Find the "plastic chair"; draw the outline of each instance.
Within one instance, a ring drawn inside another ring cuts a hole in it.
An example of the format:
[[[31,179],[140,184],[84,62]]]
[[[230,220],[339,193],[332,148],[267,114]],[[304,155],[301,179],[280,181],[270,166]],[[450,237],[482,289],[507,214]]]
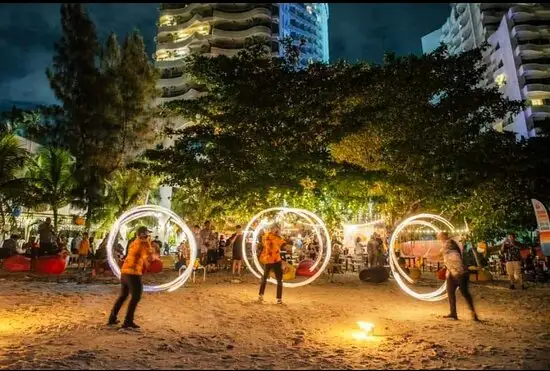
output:
[[[203,282],[207,281],[206,280],[206,270],[204,266],[200,266],[198,267],[193,269],[192,276],[192,282],[195,283],[196,281],[196,273],[198,270],[202,270],[203,272]],[[180,276],[186,268],[185,264],[184,266],[180,267],[179,272]]]

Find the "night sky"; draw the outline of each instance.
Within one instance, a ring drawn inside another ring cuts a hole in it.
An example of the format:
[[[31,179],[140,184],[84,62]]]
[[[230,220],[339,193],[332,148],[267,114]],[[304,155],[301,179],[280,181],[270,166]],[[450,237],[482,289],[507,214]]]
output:
[[[367,4],[341,3],[330,5],[329,31],[331,60],[346,59],[352,62],[359,59],[376,62],[380,62],[384,51],[395,51],[398,55],[421,52],[421,37],[441,26],[450,12],[449,3],[431,4]],[[53,44],[60,36],[59,4],[35,4],[0,4],[0,108],[4,109],[14,104],[24,107],[28,104],[49,104],[54,102],[54,97],[49,87],[44,71],[51,63]],[[149,55],[154,52],[153,38],[155,33],[158,4],[88,4],[87,6],[102,38],[113,30],[121,40],[127,32],[136,27],[140,30],[147,43]]]

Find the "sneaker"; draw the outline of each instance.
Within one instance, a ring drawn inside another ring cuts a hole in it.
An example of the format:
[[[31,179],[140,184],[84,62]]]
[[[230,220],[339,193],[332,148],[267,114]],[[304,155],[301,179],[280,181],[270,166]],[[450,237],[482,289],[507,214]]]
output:
[[[118,319],[114,318],[109,318],[109,320],[107,324],[109,326],[118,324],[121,322]]]
[[[512,283],[509,287],[510,290],[514,290],[515,289],[515,285],[513,284]]]
[[[257,303],[263,303],[263,296],[261,295],[259,296],[257,301],[259,302]]]
[[[283,305],[283,303],[282,299],[277,299],[277,304],[279,305]]]
[[[458,319],[457,315],[449,314],[444,316],[441,318],[447,319],[458,320]]]
[[[136,324],[132,322],[130,323],[124,323],[122,326],[122,328],[127,329],[138,329],[141,327]]]

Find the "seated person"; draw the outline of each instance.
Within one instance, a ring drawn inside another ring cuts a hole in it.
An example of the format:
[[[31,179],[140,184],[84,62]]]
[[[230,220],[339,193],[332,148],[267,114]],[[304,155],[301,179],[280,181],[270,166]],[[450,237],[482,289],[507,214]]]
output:
[[[15,235],[11,235],[9,239],[5,240],[0,249],[0,259],[5,259],[15,255],[17,255],[17,236]]]

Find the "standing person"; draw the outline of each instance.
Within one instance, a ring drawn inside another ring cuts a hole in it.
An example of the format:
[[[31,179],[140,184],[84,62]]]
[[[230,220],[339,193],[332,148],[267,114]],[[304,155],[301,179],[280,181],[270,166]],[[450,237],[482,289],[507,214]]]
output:
[[[36,238],[34,236],[30,236],[32,237],[29,237],[29,241],[23,244],[24,255],[25,254],[33,254],[33,253],[37,248]]]
[[[458,320],[456,305],[456,289],[459,288],[463,297],[465,298],[473,316],[473,321],[479,321],[478,317],[475,311],[472,297],[468,287],[469,279],[469,274],[463,262],[463,258],[458,244],[448,236],[447,232],[438,232],[438,238],[444,245],[441,251],[443,256],[445,266],[447,270],[446,277],[446,287],[450,308],[450,313],[443,317]]]
[[[39,238],[40,250],[39,254],[46,254],[51,251],[55,251],[54,240],[54,235],[55,237],[53,226],[51,223],[51,218],[47,217],[45,221],[38,226]]]
[[[272,269],[275,274],[277,282],[277,304],[282,304],[282,293],[283,287],[282,283],[283,275],[283,268],[281,256],[281,248],[285,245],[285,240],[280,235],[280,227],[278,224],[274,224],[271,231],[264,236],[263,241],[263,248],[260,257],[260,261],[264,266],[264,273],[261,282],[258,301],[263,303],[263,298],[267,281],[267,280]]]
[[[506,272],[509,278],[510,282],[510,289],[515,289],[515,281],[520,285],[522,289],[525,289],[522,276],[521,267],[521,246],[517,240],[514,233],[509,233],[506,240],[501,247],[501,251],[504,257],[506,264]]]
[[[18,254],[17,249],[17,244],[18,236],[14,234],[11,234],[9,239],[5,240],[3,244],[2,245],[3,254],[4,258],[10,257]]]
[[[124,322],[122,328],[132,328],[137,329],[141,327],[134,323],[135,312],[143,291],[143,287],[141,279],[144,269],[147,269],[151,261],[152,244],[149,239],[149,232],[147,228],[143,226],[138,229],[137,234],[138,238],[132,242],[128,249],[127,255],[121,269],[121,291],[113,307],[109,318],[108,325],[113,325],[119,323],[117,316],[122,306],[131,293],[131,297]]]
[[[220,238],[217,251],[217,268],[218,270],[222,270],[225,266],[224,262],[225,256],[225,249],[228,241],[226,241],[224,236],[220,234]]]
[[[368,240],[367,246],[368,262],[369,268],[374,268],[372,267],[378,266],[379,258],[378,256],[379,252],[379,240],[378,242],[376,233],[373,233],[370,237],[369,242]]]
[[[208,251],[213,248],[215,243],[214,238],[215,236],[212,230],[210,221],[205,221],[203,229],[201,229],[199,233],[201,245],[200,250],[200,261],[203,266],[207,267],[208,263]]]
[[[243,235],[241,226],[237,224],[235,233],[231,236],[230,241],[230,247],[232,251],[232,276],[238,275],[240,278],[241,274],[243,257],[242,250]]]
[[[84,232],[83,237],[80,243],[78,253],[79,257],[78,255],[77,270],[78,268],[79,270],[81,262],[83,265],[83,271],[84,269],[85,271],[89,252],[90,254],[90,242],[88,238],[88,232]]]

